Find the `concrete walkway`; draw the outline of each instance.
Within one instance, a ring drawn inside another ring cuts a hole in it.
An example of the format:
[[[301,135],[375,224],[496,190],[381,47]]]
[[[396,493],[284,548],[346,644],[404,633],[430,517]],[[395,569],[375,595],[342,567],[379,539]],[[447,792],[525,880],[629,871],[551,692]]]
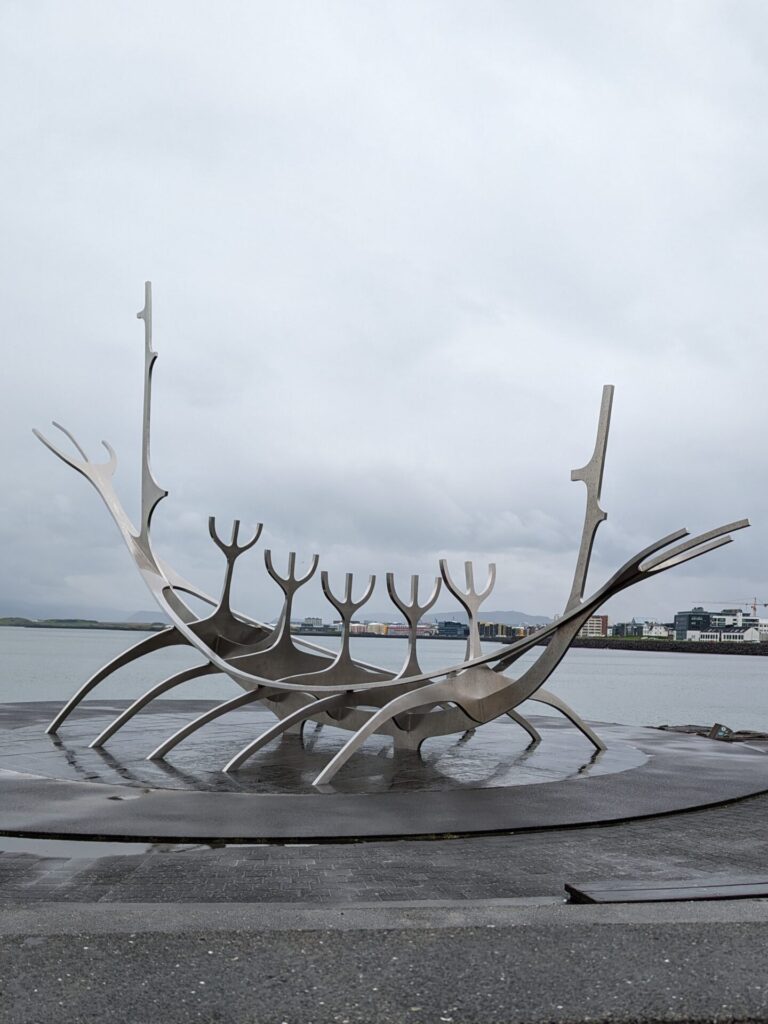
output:
[[[430,905],[370,904],[314,908],[269,904],[111,904],[41,904],[3,915],[0,944],[4,978],[0,1022],[108,1022],[131,1024],[165,1021],[268,1022],[370,1022],[763,1021],[768,1011],[766,903],[760,901],[620,907],[567,906],[551,901],[483,904],[474,902]]]
[[[747,900],[723,903],[593,907],[563,905],[563,883],[610,877],[660,879],[759,874],[768,867],[768,797],[757,797],[719,808],[607,827],[442,841],[210,848],[158,848],[134,855],[46,857],[13,849],[0,855],[1,1021],[227,1022],[436,1021],[768,1021],[768,902]]]

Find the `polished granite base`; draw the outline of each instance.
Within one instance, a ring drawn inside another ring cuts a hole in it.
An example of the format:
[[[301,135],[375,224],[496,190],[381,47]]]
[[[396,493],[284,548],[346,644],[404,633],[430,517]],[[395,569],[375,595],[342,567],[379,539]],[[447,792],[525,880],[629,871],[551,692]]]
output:
[[[146,761],[146,756],[161,740],[210,705],[200,701],[156,701],[97,751],[87,745],[125,705],[121,702],[93,702],[83,705],[53,737],[43,730],[57,708],[43,702],[0,705],[0,833],[174,841],[325,841],[529,830],[599,823],[673,812],[728,801],[768,790],[768,760],[758,750],[658,730],[602,724],[597,728],[610,749],[597,754],[583,736],[561,718],[533,718],[543,740],[537,745],[507,718],[457,737],[437,737],[424,744],[421,754],[394,753],[389,739],[374,736],[321,793],[310,782],[350,735],[343,730],[309,724],[303,736],[286,735],[263,749],[237,773],[226,775],[220,770],[235,751],[275,721],[268,710],[243,709],[202,729],[161,762]]]

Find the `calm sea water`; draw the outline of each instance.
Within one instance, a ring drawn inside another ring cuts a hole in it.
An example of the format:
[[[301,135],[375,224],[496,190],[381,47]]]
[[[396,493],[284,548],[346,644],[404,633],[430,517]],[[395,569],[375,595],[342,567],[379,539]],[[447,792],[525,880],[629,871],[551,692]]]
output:
[[[735,729],[768,730],[768,658],[759,657],[614,651],[578,649],[570,651],[547,685],[587,719],[643,725],[723,722]],[[64,701],[103,663],[139,640],[143,632],[33,629],[9,627],[0,629],[0,702],[39,700]],[[121,670],[94,690],[93,698],[133,699],[161,679],[200,660],[190,649],[164,650]],[[405,654],[405,640],[355,637],[352,642],[354,656],[392,670],[399,669]],[[170,694],[179,698],[225,699],[239,692],[236,684],[220,675],[186,683]],[[465,645],[456,641],[429,640],[420,643],[419,656],[425,671],[460,662]],[[536,659],[538,650],[523,656],[513,668],[516,676]],[[338,638],[320,638],[324,647],[336,649]],[[547,713],[543,705],[532,705],[531,714]]]

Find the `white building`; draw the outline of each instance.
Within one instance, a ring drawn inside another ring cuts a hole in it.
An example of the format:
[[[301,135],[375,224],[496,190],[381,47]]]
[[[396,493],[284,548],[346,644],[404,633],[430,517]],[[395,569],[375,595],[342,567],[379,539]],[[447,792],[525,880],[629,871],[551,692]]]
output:
[[[706,630],[689,630],[686,634],[686,640],[709,642],[754,643],[759,643],[761,639],[760,629],[756,626],[742,627],[731,626],[723,628],[710,628]]]
[[[673,631],[666,626],[660,623],[643,623],[643,636],[649,638],[668,639],[673,635]]]

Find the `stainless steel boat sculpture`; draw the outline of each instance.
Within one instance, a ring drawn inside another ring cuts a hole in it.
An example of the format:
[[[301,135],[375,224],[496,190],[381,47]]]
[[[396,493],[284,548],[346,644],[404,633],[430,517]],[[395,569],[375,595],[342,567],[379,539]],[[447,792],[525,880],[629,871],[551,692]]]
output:
[[[155,554],[150,534],[153,512],[168,492],[158,485],[150,467],[151,378],[157,354],[153,349],[151,284],[146,283],[144,308],[137,316],[144,321],[145,347],[141,495],[141,519],[138,529],[129,519],[113,486],[117,457],[108,442],[102,442],[109,456],[106,462],[92,462],[70,432],[54,422],[80,455],[68,455],[35,429],[36,437],[58,457],[89,480],[107,506],[146,585],[172,625],[142,640],[101,668],[85,682],[49,725],[47,732],[56,733],[75,708],[100,682],[125,665],[172,645],[190,645],[202,658],[197,666],[163,679],[121,713],[90,745],[98,748],[151,701],[189,680],[214,673],[224,673],[242,688],[242,692],[188,723],[147,756],[158,760],[210,721],[254,701],[261,701],[276,714],[276,724],[244,746],[223,768],[229,773],[238,769],[262,746],[289,730],[299,732],[308,719],[350,731],[352,735],[315,780],[315,785],[327,784],[372,732],[390,735],[396,746],[417,750],[428,737],[464,732],[507,715],[527,731],[534,743],[541,739],[535,728],[516,710],[526,699],[558,709],[599,750],[605,746],[592,729],[558,697],[543,688],[585,622],[610,598],[624,589],[730,542],[730,532],[749,526],[747,519],[733,522],[688,539],[684,528],[657,540],[628,560],[607,582],[585,598],[584,591],[596,531],[606,515],[599,505],[614,387],[604,386],[595,449],[589,462],[570,476],[586,485],[586,513],[572,587],[563,614],[551,624],[519,640],[484,655],[479,640],[478,613],[495,584],[495,566],[491,564],[485,589],[476,590],[471,561],[465,564],[465,590],[454,579],[444,559],[430,596],[420,604],[418,576],[412,576],[408,602],[397,591],[392,573],[386,575],[388,594],[409,625],[408,650],[402,669],[396,675],[352,658],[349,641],[352,618],[372,595],[376,577],[371,576],[361,598],[353,599],[353,575],[347,574],[341,598],[324,571],[320,573],[323,593],[339,614],[343,627],[338,654],[290,634],[291,610],[295,592],[314,575],[320,558],[314,554],[309,571],[300,579],[295,574],[296,553],[289,552],[287,573],[280,576],[269,550],[264,550],[265,569],[284,593],[282,613],[275,628],[231,609],[230,592],[236,560],[259,540],[261,524],[249,540],[241,543],[239,521],[234,523],[229,543],[221,539],[214,518],[209,521],[210,536],[223,553],[226,563],[221,597],[216,600],[185,579]],[[436,599],[443,584],[468,613],[469,636],[464,660],[424,674],[417,661],[417,624]],[[536,662],[516,678],[506,674],[514,661],[546,639]],[[190,594],[211,606],[210,615],[200,618],[184,599]]]

